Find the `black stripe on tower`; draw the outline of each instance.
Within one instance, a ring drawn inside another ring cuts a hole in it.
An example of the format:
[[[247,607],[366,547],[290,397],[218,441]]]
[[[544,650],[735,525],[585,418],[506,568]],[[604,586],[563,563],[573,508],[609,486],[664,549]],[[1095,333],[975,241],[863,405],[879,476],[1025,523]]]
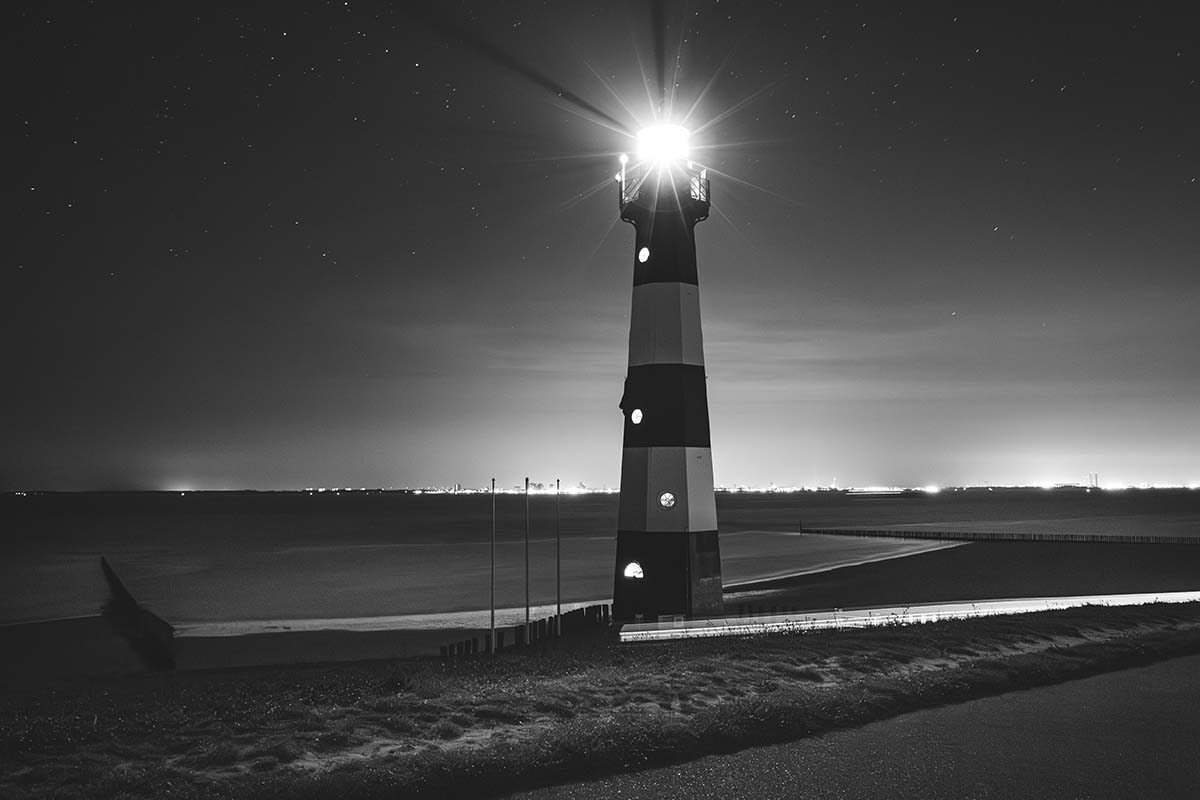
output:
[[[701,617],[721,614],[723,601],[718,535],[716,531],[690,532],[684,535],[673,532],[663,533],[619,530],[617,541],[617,577],[615,582],[613,612],[618,620],[630,620],[640,613],[649,621],[662,615],[686,614]],[[619,570],[625,564],[635,561],[642,566],[646,579],[623,579]]]
[[[636,237],[636,253],[640,254],[643,248],[648,249],[648,258],[643,262],[640,257],[635,258],[633,286],[650,283],[671,282],[698,285],[694,230],[696,222],[681,215],[678,209],[650,214],[643,214],[635,221]]]
[[[703,365],[667,364],[649,364],[629,367],[623,396],[620,406],[625,416],[624,447],[711,447],[710,438],[705,369]]]

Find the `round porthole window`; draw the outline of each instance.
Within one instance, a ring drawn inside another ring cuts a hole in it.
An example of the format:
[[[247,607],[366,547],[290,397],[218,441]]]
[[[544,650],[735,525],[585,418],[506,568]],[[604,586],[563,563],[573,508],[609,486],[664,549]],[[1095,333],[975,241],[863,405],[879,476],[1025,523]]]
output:
[[[648,247],[641,247],[638,253],[638,261],[641,263],[646,263],[650,256],[650,251]]]
[[[643,412],[639,409],[634,409],[631,413],[630,418],[633,424],[637,425],[642,421],[643,417]]]
[[[660,505],[664,508],[669,509],[675,505],[676,499],[672,493],[668,492],[665,492],[660,495],[659,500]]]
[[[623,571],[623,575],[627,578],[641,579],[645,576],[643,570],[639,562],[634,561],[627,564]]]

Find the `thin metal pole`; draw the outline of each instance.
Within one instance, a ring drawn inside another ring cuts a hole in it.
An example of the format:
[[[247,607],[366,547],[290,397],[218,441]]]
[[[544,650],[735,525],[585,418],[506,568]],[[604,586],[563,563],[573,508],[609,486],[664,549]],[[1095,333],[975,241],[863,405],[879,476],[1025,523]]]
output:
[[[525,605],[525,639],[528,646],[530,638],[530,595],[529,562],[530,515],[529,496],[529,478],[525,477],[525,484]]]
[[[491,569],[490,592],[490,631],[489,648],[490,654],[494,656],[496,652],[495,598],[495,565],[496,529],[496,511],[495,478],[491,479]]]
[[[561,636],[561,620],[562,616],[561,607],[562,603],[561,596],[561,556],[560,495],[561,483],[560,479],[556,479],[555,535],[556,539],[556,574],[557,602],[555,622],[555,636]]]

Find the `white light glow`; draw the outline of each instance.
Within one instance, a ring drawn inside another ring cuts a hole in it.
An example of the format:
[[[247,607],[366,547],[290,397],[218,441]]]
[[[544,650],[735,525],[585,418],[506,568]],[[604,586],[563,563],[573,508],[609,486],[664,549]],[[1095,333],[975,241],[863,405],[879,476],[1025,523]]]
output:
[[[641,566],[638,562],[634,561],[626,565],[623,572],[624,577],[631,578],[641,579],[645,576]]]
[[[687,159],[688,151],[689,131],[681,126],[665,124],[652,126],[641,130],[637,135],[637,156],[642,161],[660,165],[664,165],[673,161],[683,161]]]
[[[624,167],[628,162],[628,156],[622,152],[619,157],[619,163]]]
[[[675,505],[676,499],[672,493],[668,492],[665,492],[660,495],[659,500],[660,504],[663,508],[670,509]]]
[[[638,261],[641,263],[646,263],[650,256],[650,251],[648,247],[642,247],[638,253]]]
[[[633,424],[637,425],[642,421],[643,417],[643,412],[639,409],[634,409],[631,414],[631,420]]]

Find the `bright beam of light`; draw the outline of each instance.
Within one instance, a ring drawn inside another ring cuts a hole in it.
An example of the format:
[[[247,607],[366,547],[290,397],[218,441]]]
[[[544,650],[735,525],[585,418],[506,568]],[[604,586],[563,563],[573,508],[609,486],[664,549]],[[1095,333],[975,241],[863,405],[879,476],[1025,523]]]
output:
[[[565,210],[573,207],[583,201],[606,189],[612,188],[613,180],[611,177],[603,181],[590,187],[562,204],[561,208]]]
[[[547,162],[574,161],[589,160],[587,161],[619,159],[623,152],[589,152],[572,154],[568,153],[526,157],[519,159],[513,159],[514,163],[529,164]]]
[[[644,64],[635,40],[631,37],[633,50],[638,64],[639,71],[646,93],[648,102],[651,112],[651,118],[657,123],[659,116],[659,105],[654,98],[650,80],[646,73]]]
[[[685,228],[688,225],[688,221],[684,212],[684,204],[681,200],[679,189],[679,183],[674,180],[670,181],[671,190],[674,196],[675,204],[675,208],[677,208],[681,222]]]
[[[650,10],[650,18],[654,55],[655,76],[657,87],[659,91],[659,105],[665,101],[665,40],[666,32],[665,9],[665,0],[652,0]]]
[[[734,232],[745,244],[752,246],[752,244],[747,236],[725,212],[720,209],[716,204],[710,206],[711,211],[716,213]]]
[[[649,171],[642,171],[642,174],[636,177],[632,186],[628,188],[626,194],[631,197],[634,197],[638,195],[646,183],[649,176]]]
[[[794,140],[785,138],[776,138],[772,139],[766,139],[731,141],[723,141],[714,144],[700,145],[691,145],[691,151],[729,150],[749,147],[774,146],[794,144]]]
[[[429,26],[448,40],[465,46],[476,54],[510,70],[533,84],[554,94],[554,103],[570,113],[625,137],[634,137],[631,129],[602,110],[479,35],[474,31],[457,23],[452,17],[432,12],[412,14],[414,19]],[[650,106],[651,116],[655,121],[678,118],[672,114],[678,95],[684,48],[688,30],[686,20],[681,20],[669,86],[663,86],[666,76],[663,48],[666,30],[662,3],[653,7],[652,22],[656,37],[656,57],[658,95],[656,99],[634,36],[632,44]],[[774,81],[701,125],[692,133],[700,134],[725,120],[774,86]],[[732,52],[722,59],[721,64],[692,104],[683,120],[690,119],[723,70]],[[634,122],[636,127],[642,122],[608,81],[589,65],[591,70]],[[662,164],[674,159],[685,160],[688,153],[675,148],[663,153],[656,149],[656,159]],[[724,173],[712,172],[790,203],[795,201]],[[594,189],[584,195],[589,196],[599,189]]]
[[[687,129],[677,125],[662,124],[641,129],[637,135],[637,155],[640,160],[659,166],[687,159],[690,133]]]
[[[511,54],[473,29],[460,23],[451,12],[435,7],[421,9],[419,4],[399,4],[399,8],[414,21],[426,25],[448,41],[462,45],[477,55],[509,70],[536,86],[549,91],[562,103],[568,103],[593,115],[596,121],[602,121],[609,126],[621,126],[620,122],[562,85]]]
[[[595,246],[590,253],[586,261],[583,262],[585,266],[595,258],[605,242],[617,225],[620,220],[619,216],[614,215],[608,227],[600,237]]]
[[[635,121],[636,125],[640,128],[645,125],[635,112],[624,100],[607,79],[588,62],[584,62],[587,67],[628,115]]]
[[[697,163],[698,165],[712,173],[747,187],[764,193],[787,203],[792,206],[803,207],[804,204],[794,199],[777,193],[737,177],[731,174],[723,172],[713,167]]]
[[[732,49],[722,60],[708,81],[697,96],[691,107],[681,121],[681,125],[687,125],[691,117],[696,111],[708,93],[713,87],[721,74],[732,55]]]
[[[777,85],[777,82],[772,81],[708,121],[695,130],[694,133],[699,134],[716,125],[743,108],[763,94]]]
[[[681,69],[683,49],[686,31],[686,24],[681,24],[669,96],[667,118],[673,118],[676,97],[679,84],[679,74]]]
[[[623,136],[629,136],[630,132],[626,129],[610,123],[604,119],[598,118],[589,113],[585,113],[574,107],[569,101],[563,100],[553,100],[552,104],[580,118],[598,125]]]

